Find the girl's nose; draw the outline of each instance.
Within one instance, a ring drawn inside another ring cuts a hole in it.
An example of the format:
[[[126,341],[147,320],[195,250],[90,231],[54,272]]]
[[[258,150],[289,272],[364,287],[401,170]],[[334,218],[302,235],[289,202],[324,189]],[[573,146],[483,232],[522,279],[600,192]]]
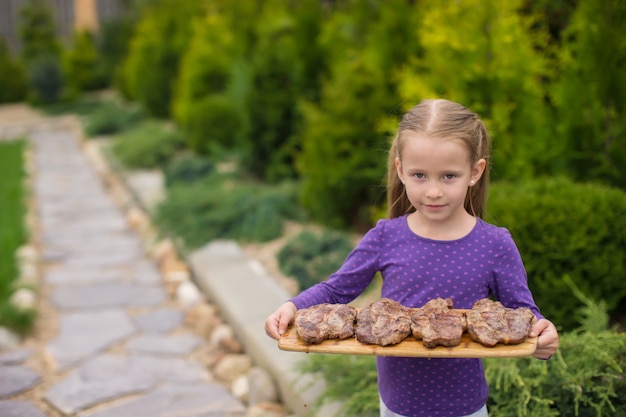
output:
[[[431,184],[426,190],[425,194],[427,198],[432,198],[430,199],[442,197],[441,196],[442,194],[441,189],[434,184]]]

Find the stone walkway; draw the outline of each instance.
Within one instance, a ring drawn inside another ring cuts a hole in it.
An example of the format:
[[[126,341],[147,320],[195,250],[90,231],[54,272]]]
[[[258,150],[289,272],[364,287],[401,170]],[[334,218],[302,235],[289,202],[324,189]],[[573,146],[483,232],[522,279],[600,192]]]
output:
[[[30,135],[34,153],[35,180],[34,187],[37,203],[40,251],[42,259],[42,296],[53,314],[43,311],[42,342],[0,355],[0,417],[76,416],[81,417],[233,417],[249,415],[245,406],[196,354],[206,341],[185,324],[185,311],[170,298],[156,263],[145,255],[140,239],[130,227],[125,216],[112,200],[102,182],[81,151],[78,142],[70,133],[62,131],[39,131]],[[33,367],[32,363],[44,364]]]

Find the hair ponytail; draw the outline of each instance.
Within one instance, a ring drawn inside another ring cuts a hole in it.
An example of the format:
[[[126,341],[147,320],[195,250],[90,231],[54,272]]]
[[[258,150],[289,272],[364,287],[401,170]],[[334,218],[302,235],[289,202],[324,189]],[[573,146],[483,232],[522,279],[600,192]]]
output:
[[[488,195],[488,191],[490,164],[489,156],[490,152],[490,138],[484,123],[476,116],[476,138],[478,143],[476,147],[476,153],[473,159],[476,161],[482,159],[486,160],[486,164],[483,172],[477,183],[469,188],[465,199],[464,206],[467,212],[479,218],[483,218]]]
[[[389,152],[388,159],[387,188],[387,197],[388,209],[387,216],[389,219],[398,217],[411,212],[415,210],[409,201],[402,183],[398,175],[396,164],[396,158],[398,158],[398,136],[396,136],[393,141]]]

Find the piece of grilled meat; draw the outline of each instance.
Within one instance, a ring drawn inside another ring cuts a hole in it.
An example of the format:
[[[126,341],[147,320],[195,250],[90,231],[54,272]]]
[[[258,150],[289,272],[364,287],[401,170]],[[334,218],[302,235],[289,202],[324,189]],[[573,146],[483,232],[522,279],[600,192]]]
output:
[[[467,321],[467,332],[473,340],[487,347],[494,347],[497,343],[510,344],[518,344],[524,341],[528,335],[532,326],[536,319],[534,314],[530,309],[523,307],[514,309],[505,307],[499,302],[490,300],[485,298],[477,301],[472,308],[466,313]]]
[[[425,347],[432,348],[439,346],[452,347],[460,345],[465,328],[465,316],[460,312],[452,310],[453,304],[451,299],[436,298],[429,301],[421,308],[412,309],[411,315],[412,321],[411,329],[413,336],[417,339],[422,341]]]
[[[327,339],[345,339],[354,336],[354,325],[357,313],[356,309],[351,306],[343,304],[320,304],[304,309],[298,310],[295,315],[294,322],[297,333],[304,342],[310,344],[318,344]]]
[[[382,346],[393,345],[399,343],[409,336],[411,331],[411,326],[410,309],[393,300],[386,298],[382,298],[359,311],[357,317],[356,338],[359,342],[369,344],[376,344]]]

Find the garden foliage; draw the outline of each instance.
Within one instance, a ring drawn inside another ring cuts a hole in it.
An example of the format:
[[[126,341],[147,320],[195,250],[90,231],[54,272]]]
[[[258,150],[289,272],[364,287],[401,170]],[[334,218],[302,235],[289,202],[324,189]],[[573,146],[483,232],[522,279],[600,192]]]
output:
[[[94,110],[87,113],[84,127],[85,133],[89,136],[110,135],[120,133],[133,127],[146,117],[144,112],[134,106],[128,106],[124,104],[108,100],[99,105]]]
[[[576,324],[576,312],[581,305],[581,301],[570,295],[571,291],[563,278],[566,274],[583,292],[596,301],[604,300],[610,313],[617,313],[626,301],[626,215],[626,193],[617,189],[590,183],[575,183],[564,178],[546,178],[518,183],[497,183],[491,187],[487,219],[509,229],[520,250],[528,275],[529,285],[542,312],[561,328],[570,329]]]
[[[304,290],[324,280],[339,268],[354,245],[346,234],[329,230],[325,230],[320,233],[305,230],[288,241],[276,255],[282,272],[296,280],[299,284],[299,289]]]
[[[27,97],[28,87],[25,69],[20,62],[12,57],[6,43],[0,38],[0,103],[18,102],[23,100]]]
[[[181,57],[190,40],[192,27],[190,23],[202,10],[202,0],[190,0],[182,2],[175,0],[157,0],[149,3],[144,9],[142,17],[138,23],[129,47],[129,53],[124,65],[122,82],[126,87],[130,96],[141,104],[152,115],[158,117],[170,117],[174,85],[178,74]]]
[[[55,102],[62,97],[65,81],[61,61],[61,46],[57,39],[54,15],[49,3],[43,0],[29,0],[20,10],[19,34],[22,45],[21,59],[26,68],[29,84],[31,91],[29,99],[33,102],[46,104]]]
[[[214,174],[192,184],[176,183],[167,190],[168,198],[159,206],[156,218],[157,224],[164,233],[173,235],[181,238],[186,249],[195,249],[215,239],[232,239],[246,242],[263,242],[278,238],[282,235],[285,220],[301,219],[301,212],[297,206],[296,195],[297,188],[295,183],[283,183],[279,185],[260,187],[255,183],[238,180],[229,175]]]
[[[127,168],[142,169],[154,169],[161,166],[165,166],[176,154],[183,147],[184,139],[180,132],[171,126],[159,121],[149,120],[143,122],[128,130],[116,136],[113,142],[113,151],[119,161]]]
[[[76,95],[83,92],[91,91],[103,88],[106,84],[106,79],[100,59],[99,52],[96,45],[94,35],[88,31],[82,31],[74,34],[73,43],[72,47],[65,50],[63,58],[64,73],[66,74],[67,81],[66,86],[69,90],[68,94],[72,95]]]

